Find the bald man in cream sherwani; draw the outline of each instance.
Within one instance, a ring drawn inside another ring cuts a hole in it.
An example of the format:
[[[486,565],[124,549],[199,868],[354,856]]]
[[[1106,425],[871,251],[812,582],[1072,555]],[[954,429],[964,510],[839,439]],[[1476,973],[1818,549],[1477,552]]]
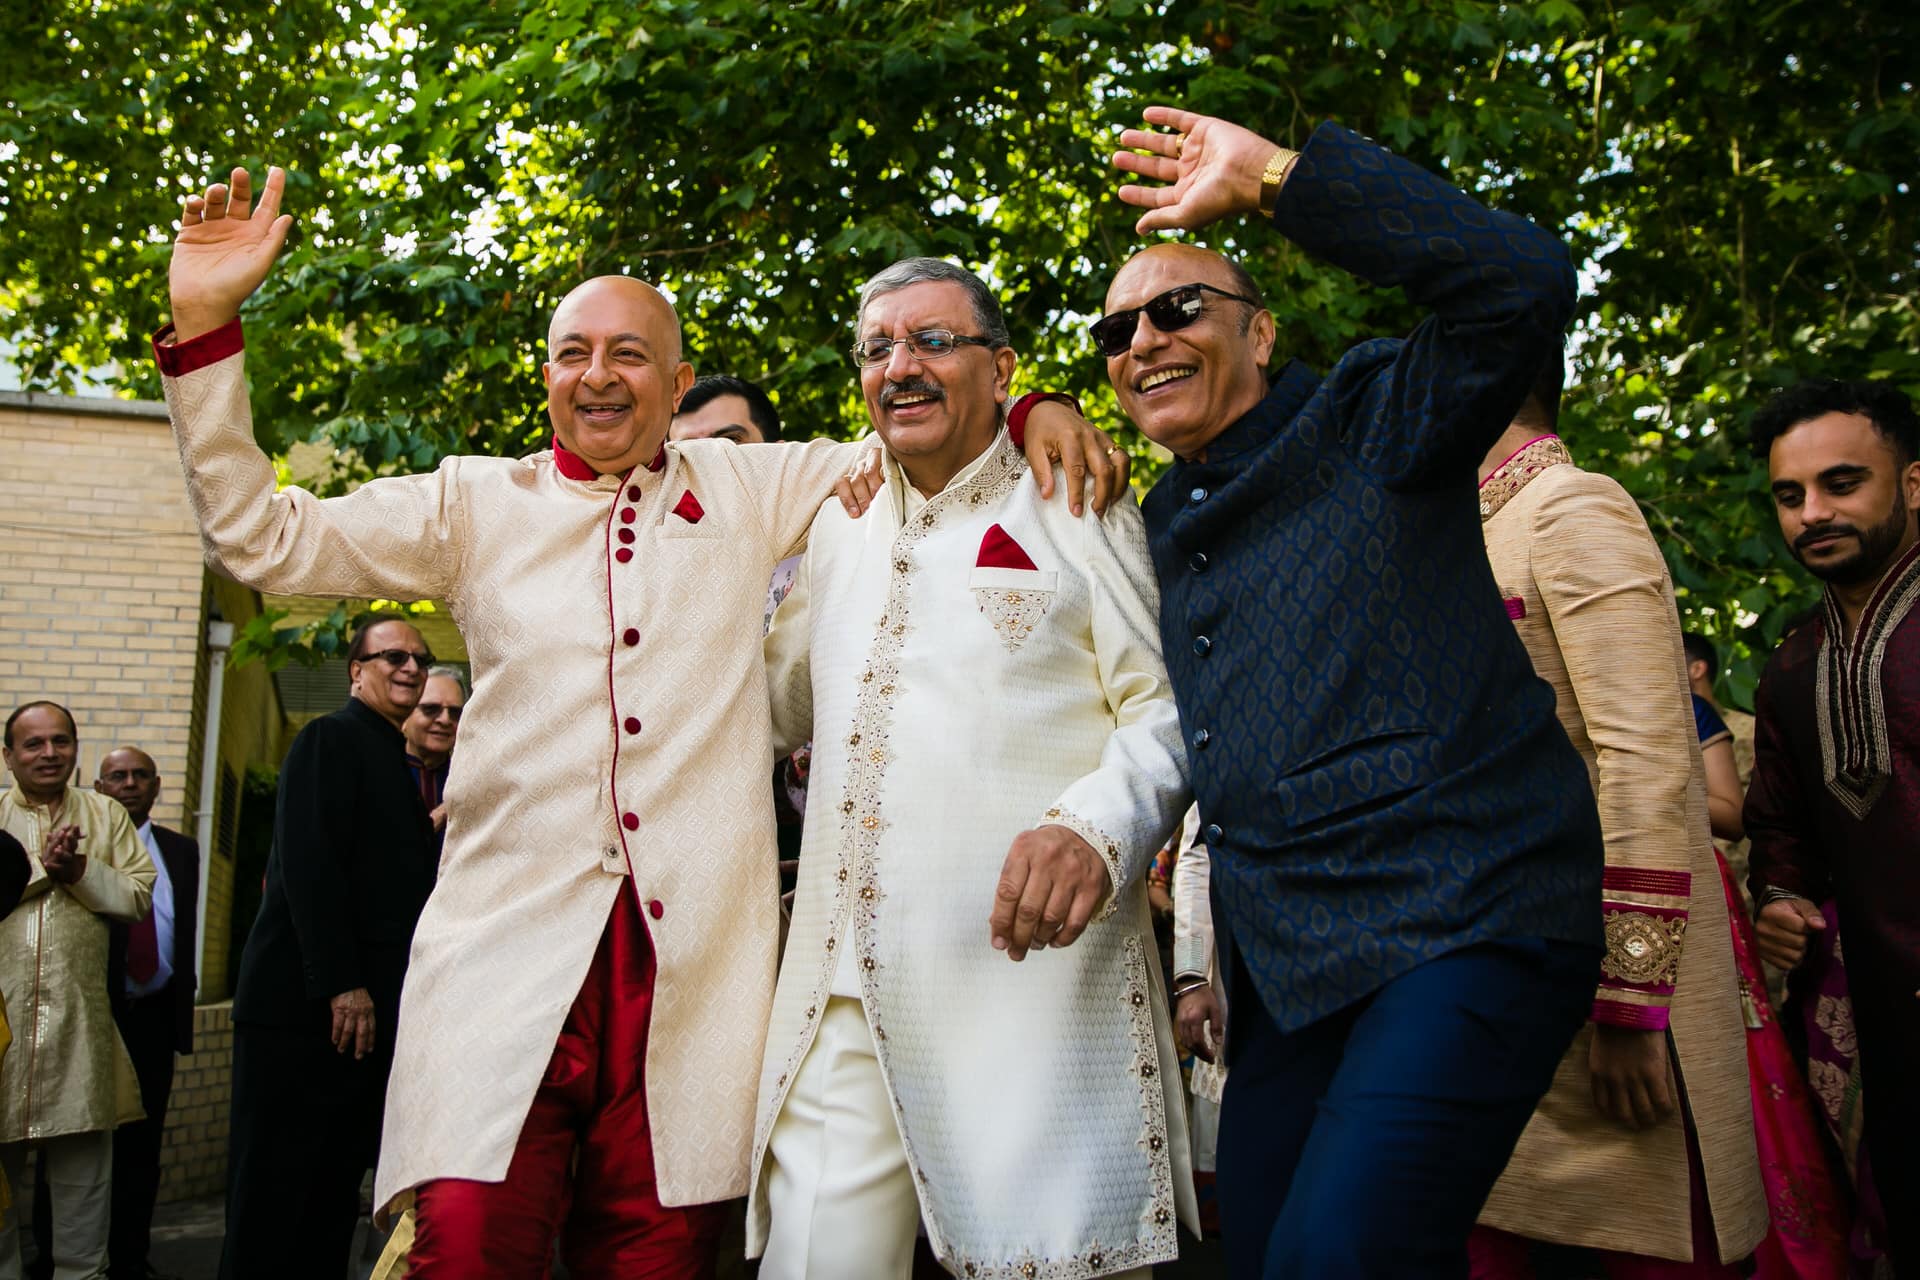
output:
[[[907,259],[875,277],[863,294],[855,355],[870,413],[887,447],[888,488],[862,520],[822,509],[794,587],[766,641],[778,748],[812,735],[815,751],[797,893],[761,1078],[749,1231],[750,1253],[764,1253],[763,1277],[906,1277],[920,1223],[942,1265],[961,1276],[1141,1274],[1176,1253],[1176,1215],[1195,1216],[1179,1078],[1144,895],[1143,870],[1187,804],[1183,749],[1157,642],[1157,593],[1136,506],[1118,502],[1101,521],[1073,519],[1063,503],[1040,500],[999,420],[1015,361],[994,299],[968,272],[930,259]]]

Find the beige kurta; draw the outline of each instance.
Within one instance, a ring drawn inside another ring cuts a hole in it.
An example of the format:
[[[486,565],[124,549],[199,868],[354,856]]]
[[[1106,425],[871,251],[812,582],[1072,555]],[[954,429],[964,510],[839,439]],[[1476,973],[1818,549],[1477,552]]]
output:
[[[383,478],[324,502],[295,487],[277,492],[273,466],[255,445],[241,355],[200,367],[188,343],[175,349],[165,387],[190,492],[212,567],[265,592],[447,601],[467,643],[475,683],[447,796],[450,818],[437,886],[417,925],[404,992],[375,1193],[380,1206],[429,1178],[502,1179],[560,1030],[623,885],[638,895],[658,960],[645,1074],[660,1197],[669,1206],[717,1200],[745,1193],[754,1096],[774,976],[779,887],[772,812],[763,799],[771,752],[761,640],[768,578],[864,445],[752,445],[705,441],[666,446],[657,465],[620,478],[568,479],[549,452],[522,459],[452,457],[430,474]]]
[[[1492,571],[1537,671],[1555,689],[1560,722],[1587,762],[1597,791],[1605,849],[1608,946],[1595,1012],[1614,1021],[1623,1012],[1648,1027],[1669,1024],[1681,1091],[1694,1118],[1721,1257],[1729,1262],[1748,1256],[1766,1233],[1767,1213],[1755,1146],[1741,1007],[1726,907],[1708,834],[1703,767],[1694,727],[1673,590],[1664,561],[1635,503],[1616,482],[1574,466],[1551,436],[1511,459],[1482,489],[1486,542]],[[1591,1025],[1577,1036],[1481,1215],[1482,1223],[1535,1239],[1690,1261],[1692,1255],[1688,1161],[1681,1116],[1636,1134],[1598,1113],[1590,1086]],[[1672,902],[1657,890],[1684,884]]]
[[[1061,492],[1044,502],[1004,433],[984,456],[903,522],[897,468],[887,494],[857,523],[830,505],[815,522],[800,577],[767,639],[777,739],[815,741],[799,879],[761,1083],[748,1251],[758,1254],[767,1237],[767,1140],[831,993],[862,1000],[935,1255],[956,1275],[1090,1277],[1174,1257],[1176,1213],[1195,1219],[1180,1082],[1145,897],[1144,870],[1187,804],[1183,746],[1158,644],[1157,595],[1138,508],[1123,500],[1098,519],[1072,517]],[[1013,963],[990,947],[987,924],[1008,847],[1022,830],[1049,822],[1070,826],[1105,856],[1117,891],[1078,941]],[[997,527],[1035,567],[981,567],[983,545]]]
[[[48,811],[25,803],[17,791],[0,792],[0,825],[25,845],[32,862],[31,877],[19,905],[0,925],[0,990],[5,990],[14,1043],[0,1060],[0,1143],[112,1129],[143,1115],[132,1065],[112,1017],[106,978],[110,921],[132,923],[149,912],[155,867],[124,806],[101,794],[69,786],[62,812],[50,821]],[[72,824],[81,828],[78,852],[88,860],[81,878],[72,885],[56,884],[39,862],[46,837],[54,827]]]

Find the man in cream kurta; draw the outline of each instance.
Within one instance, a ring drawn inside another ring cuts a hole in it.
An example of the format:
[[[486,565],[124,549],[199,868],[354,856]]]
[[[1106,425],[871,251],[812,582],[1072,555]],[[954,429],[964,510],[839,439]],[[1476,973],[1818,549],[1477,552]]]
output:
[[[601,984],[616,934],[634,973],[603,979],[610,1018],[603,1041],[644,1040],[643,1109],[624,1132],[582,1141],[621,1165],[615,1177],[583,1174],[572,1198],[611,1233],[632,1232],[634,1212],[719,1201],[745,1192],[755,1080],[771,998],[778,910],[772,810],[739,798],[763,795],[771,755],[761,640],[766,584],[776,563],[797,548],[815,511],[866,446],[823,442],[742,449],[725,442],[664,443],[674,403],[692,381],[671,307],[649,285],[609,276],[579,286],[555,312],[544,369],[555,447],[525,458],[449,457],[432,474],[385,477],[332,500],[277,486],[273,466],[254,444],[237,309],[267,275],[290,220],[278,213],[285,175],[272,170],[255,214],[244,170],[186,202],[172,270],[173,327],[154,342],[189,491],[212,567],[263,592],[445,600],[463,632],[473,671],[438,883],[414,931],[376,1181],[377,1206],[436,1183],[466,1197],[443,1231],[422,1207],[414,1273],[543,1274],[572,1176],[565,1133],[551,1134],[537,1162],[522,1142],[536,1096],[593,1074],[594,1064],[555,1058],[590,975]],[[483,1186],[505,1183],[527,1227],[511,1241]],[[1047,430],[1036,420],[1026,448],[1080,453],[1077,430]],[[514,1191],[518,1153],[541,1165],[544,1181]]]
[[[1657,545],[1632,499],[1613,479],[1578,468],[1552,429],[1558,406],[1559,366],[1556,352],[1516,420],[1482,463],[1481,507],[1488,558],[1510,615],[1539,675],[1554,688],[1558,717],[1594,779],[1606,849],[1602,886],[1607,948],[1590,1023],[1577,1035],[1483,1210],[1473,1242],[1476,1267],[1499,1279],[1529,1275],[1520,1238],[1698,1264],[1701,1275],[1748,1257],[1765,1234],[1768,1220],[1755,1145],[1743,1023],[1727,911],[1708,831],[1704,773],[1690,704],[1672,585]],[[1710,1212],[1702,1221],[1692,1207],[1696,1178]]]
[[[0,923],[0,988],[8,998],[15,1044],[0,1060],[0,1179],[19,1188],[29,1148],[39,1147],[51,1197],[54,1274],[61,1280],[87,1280],[104,1274],[109,1220],[113,1129],[143,1115],[134,1069],[112,1017],[107,980],[110,922],[134,923],[149,912],[156,869],[124,806],[107,796],[71,785],[79,735],[68,711],[43,701],[19,708],[7,722],[6,760],[16,785],[0,795],[0,826],[26,847],[31,875],[17,909]],[[0,1276],[12,1280],[21,1274],[17,1224],[10,1207],[0,1213]]]
[[[1156,590],[1137,507],[1124,500],[1095,522],[1041,499],[997,420],[1013,358],[996,305],[979,281],[947,263],[910,258],[870,281],[862,301],[863,388],[887,449],[887,490],[860,521],[830,504],[815,521],[795,587],[776,614],[767,649],[778,749],[812,735],[815,746],[797,892],[761,1080],[748,1244],[768,1277],[905,1276],[920,1219],[939,1261],[960,1276],[1104,1275],[1174,1257],[1176,1213],[1194,1219],[1181,1091],[1143,887],[1145,867],[1187,803],[1179,730],[1157,643]],[[1056,880],[1052,893],[1020,892],[1028,860],[1048,839],[1077,850],[1096,881],[1083,901]],[[1012,900],[1038,902],[1031,954],[1016,923]]]

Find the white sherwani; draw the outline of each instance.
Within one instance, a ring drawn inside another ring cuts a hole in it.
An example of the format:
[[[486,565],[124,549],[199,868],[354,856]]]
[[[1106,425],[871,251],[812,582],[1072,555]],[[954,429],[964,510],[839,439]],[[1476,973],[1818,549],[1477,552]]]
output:
[[[1183,745],[1158,646],[1157,593],[1137,506],[1123,500],[1101,519],[1073,517],[1062,493],[1044,502],[1004,433],[978,461],[903,521],[906,486],[889,460],[889,490],[859,522],[830,504],[815,520],[798,584],[775,618],[767,647],[778,746],[814,734],[814,756],[797,893],[760,1084],[748,1253],[759,1254],[768,1238],[768,1137],[833,992],[861,998],[932,1246],[942,1263],[961,1276],[1093,1276],[1175,1257],[1175,1213],[1195,1217],[1179,1076],[1144,893],[1143,872],[1187,803]],[[1116,891],[1079,941],[1013,963],[991,948],[987,924],[1004,858],[1019,832],[1047,822],[1071,827],[1106,857]],[[1037,567],[977,568],[984,539],[996,524]]]
[[[254,444],[237,325],[159,352],[174,429],[210,566],[259,591],[447,601],[467,643],[475,680],[447,798],[450,817],[438,883],[417,925],[405,984],[375,1192],[380,1206],[430,1178],[503,1179],[535,1092],[622,886],[637,892],[658,962],[644,1075],[661,1202],[670,1206],[718,1200],[745,1193],[754,1093],[775,968],[778,893],[773,814],[764,799],[771,755],[761,640],[768,578],[865,445],[667,445],[656,465],[622,477],[568,478],[550,452],[523,459],[451,457],[433,473],[377,479],[346,496],[322,501],[295,487],[276,492],[274,468]]]

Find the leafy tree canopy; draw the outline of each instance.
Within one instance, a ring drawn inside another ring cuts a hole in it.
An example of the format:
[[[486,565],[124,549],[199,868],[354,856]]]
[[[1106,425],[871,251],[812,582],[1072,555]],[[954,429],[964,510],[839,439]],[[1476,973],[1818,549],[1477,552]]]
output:
[[[234,165],[289,167],[290,252],[249,313],[250,372],[263,445],[326,441],[356,461],[338,477],[429,466],[448,451],[525,452],[546,440],[538,366],[547,312],[584,275],[631,270],[675,296],[697,368],[762,380],[798,429],[845,435],[861,422],[845,352],[859,282],[898,256],[923,252],[973,265],[1000,289],[1032,385],[1072,388],[1155,469],[1150,449],[1124,431],[1085,332],[1114,267],[1138,244],[1105,157],[1145,104],[1171,100],[1300,143],[1321,118],[1341,119],[1501,205],[1561,229],[1585,270],[1563,429],[1577,455],[1628,486],[1667,550],[1688,620],[1735,649],[1726,692],[1745,703],[1763,654],[1815,595],[1784,554],[1741,427],[1769,388],[1813,372],[1883,377],[1920,392],[1920,321],[1915,304],[1920,120],[1913,107],[1916,11],[1907,4],[1582,0],[1296,0],[1259,2],[814,0],[774,7],[740,0],[304,0],[229,8],[152,0],[27,0],[0,13],[10,64],[0,87],[0,342],[13,344],[29,387],[63,391],[103,367],[125,394],[158,394],[145,336],[164,318],[166,246],[180,197]],[[1403,331],[1417,318],[1399,295],[1359,286],[1259,228],[1236,226],[1204,237],[1243,258],[1272,300],[1285,352],[1322,367],[1358,337]]]

